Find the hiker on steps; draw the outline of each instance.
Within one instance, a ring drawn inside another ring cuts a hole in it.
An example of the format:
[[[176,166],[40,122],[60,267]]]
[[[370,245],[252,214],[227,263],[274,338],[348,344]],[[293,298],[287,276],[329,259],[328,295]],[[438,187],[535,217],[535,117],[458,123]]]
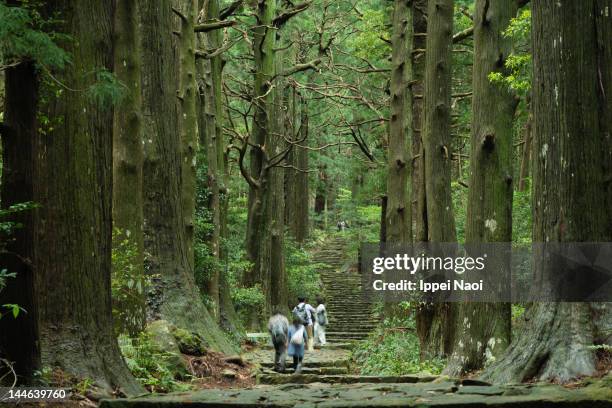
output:
[[[315,311],[316,320],[314,328],[315,341],[321,345],[326,345],[326,340],[325,331],[328,321],[326,309],[324,304],[324,300],[320,297],[317,297],[317,303],[318,305]]]
[[[270,317],[268,324],[268,328],[275,351],[274,364],[274,371],[281,372],[281,373],[285,371],[286,354],[289,336],[288,338],[289,320],[281,313],[277,311]]]
[[[293,361],[294,373],[297,374],[301,373],[306,341],[308,341],[308,336],[301,319],[296,315],[294,315],[293,322],[289,327],[288,332],[289,339],[288,355],[293,357]]]
[[[313,327],[315,316],[316,311],[311,305],[307,303],[307,298],[302,296],[298,298],[298,305],[294,307],[292,312],[293,316],[299,319],[301,323],[305,326],[308,336],[308,342],[307,347],[308,351],[314,351],[314,340]]]

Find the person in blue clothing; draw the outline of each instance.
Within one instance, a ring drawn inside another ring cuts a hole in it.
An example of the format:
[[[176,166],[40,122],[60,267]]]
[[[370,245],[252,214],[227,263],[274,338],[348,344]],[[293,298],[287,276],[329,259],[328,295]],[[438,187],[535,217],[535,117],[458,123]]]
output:
[[[308,340],[307,332],[300,318],[296,316],[294,316],[292,324],[289,326],[288,331],[289,344],[287,354],[293,358],[293,364],[296,375],[301,372],[303,359],[305,351],[305,345]]]

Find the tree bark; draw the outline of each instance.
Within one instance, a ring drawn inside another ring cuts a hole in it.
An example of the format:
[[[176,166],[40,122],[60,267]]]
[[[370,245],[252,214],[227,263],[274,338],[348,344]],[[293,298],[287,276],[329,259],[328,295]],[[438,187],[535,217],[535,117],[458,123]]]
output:
[[[414,242],[424,242],[428,241],[427,212],[425,182],[425,164],[422,140],[423,117],[424,113],[423,98],[413,98],[412,115],[412,151],[413,155],[412,166],[411,190],[412,194],[411,199],[413,207],[415,228],[414,237]],[[413,20],[413,49],[425,49],[426,45],[427,21],[426,13],[428,5],[428,0],[416,0],[412,2]],[[425,54],[413,54],[413,73],[414,81],[411,88],[412,95],[423,94],[424,86]]]
[[[93,97],[88,92],[63,90],[61,95],[52,98],[39,109],[43,116],[61,119],[53,129],[38,134],[35,140],[33,157],[34,167],[32,176],[34,201],[41,204],[34,214],[34,251],[35,291],[39,308],[39,339],[42,366],[56,367],[79,378],[91,378],[108,392],[118,387],[128,394],[140,393],[142,389],[135,381],[121,357],[113,329],[111,310],[111,263],[112,133],[113,114],[110,104]],[[72,63],[62,71],[54,74],[57,80],[71,89],[82,90],[92,86],[92,73],[102,69],[112,70],[112,3],[89,0],[54,2],[49,12],[61,14],[62,32],[70,36],[71,40],[66,42],[65,47],[72,56]]]
[[[467,207],[466,244],[489,242],[511,243],[512,239],[513,157],[513,121],[517,99],[505,88],[489,81],[489,73],[503,71],[512,46],[511,40],[502,35],[517,11],[516,3],[503,0],[476,0],[474,16],[474,47],[472,123],[469,190]],[[511,325],[511,312],[509,303],[483,303],[460,303],[456,323],[455,345],[445,372],[450,375],[458,375],[482,368],[484,364],[498,358],[510,343]],[[509,276],[510,260],[494,258],[496,265],[488,264],[488,269]]]
[[[153,284],[147,300],[149,319],[165,319],[176,326],[200,334],[208,343],[211,348],[230,353],[235,351],[203,305],[200,293],[195,284],[190,251],[187,242],[183,210],[182,162],[184,158],[181,148],[181,137],[178,120],[179,104],[175,101],[178,82],[174,73],[178,62],[176,45],[173,40],[173,19],[172,4],[170,0],[151,2],[144,0],[140,2],[142,35],[143,126],[145,137],[144,187],[145,195],[145,226],[146,272],[152,276]]]
[[[425,162],[425,179],[429,242],[456,242],[456,237],[454,216],[451,193],[451,82],[452,66],[453,0],[430,0],[428,10],[427,47],[425,81],[425,124],[423,134],[423,146]],[[420,308],[417,313],[417,329],[421,344],[421,352],[423,356],[441,356],[449,353],[453,336],[453,307],[449,304],[429,304]]]
[[[192,271],[194,266],[194,229],[196,182],[196,175],[198,144],[198,116],[196,112],[197,95],[195,50],[196,42],[196,36],[194,32],[194,28],[198,13],[197,0],[174,0],[173,4],[180,14],[180,32],[178,42],[179,64],[179,82],[178,97],[181,108],[179,113],[180,121],[182,168],[182,199],[185,239],[188,260]]]
[[[0,270],[5,269],[10,273],[16,273],[16,277],[7,280],[5,288],[0,291],[0,305],[9,304],[18,304],[25,310],[15,320],[6,309],[0,309],[3,316],[0,320],[0,354],[10,361],[14,362],[13,368],[18,376],[18,384],[27,384],[31,382],[34,372],[40,368],[40,352],[38,340],[38,308],[34,288],[33,255],[33,209],[28,211],[14,213],[0,221],[21,224],[21,228],[15,228],[10,236],[0,233],[3,243],[0,247]],[[2,209],[6,209],[16,204],[33,201],[32,169],[33,161],[33,143],[36,137],[39,80],[33,63],[24,63],[6,70],[4,121],[2,133],[2,178],[0,193]],[[0,377],[5,374],[4,367],[0,367]]]
[[[131,267],[135,275],[140,281],[140,285],[134,285],[130,293],[131,300],[115,306],[127,319],[114,319],[117,332],[129,332],[133,337],[143,330],[145,323],[144,274],[143,199],[143,141],[141,129],[141,105],[140,70],[138,20],[136,0],[117,1],[115,8],[114,51],[114,71],[117,78],[126,85],[126,94],[120,105],[114,110],[113,145],[113,199],[112,203],[113,225],[119,232],[114,237],[113,247],[119,248],[120,244],[127,240],[136,248],[136,255],[132,258]],[[139,293],[138,287],[143,288]]]
[[[412,223],[409,186],[411,165],[412,109],[412,96],[409,83],[412,79],[412,61],[411,57],[413,33],[411,5],[409,0],[395,0],[393,13],[392,56],[392,66],[390,90],[391,94],[391,111],[389,131],[387,185],[386,234],[387,242],[398,243],[405,243],[412,242]]]
[[[270,180],[272,171],[267,167],[267,159],[273,155],[271,132],[274,126],[273,117],[274,91],[271,87],[275,72],[275,55],[276,31],[272,29],[274,19],[276,15],[276,0],[262,0],[257,3],[256,8],[257,25],[253,30],[253,42],[255,70],[253,103],[255,111],[253,118],[251,141],[255,146],[250,149],[250,174],[257,181],[258,185],[250,185],[249,192],[246,245],[248,258],[253,263],[253,267],[244,281],[248,286],[261,285],[265,301],[261,311],[253,310],[250,317],[250,325],[254,328],[260,325],[258,313],[265,315],[269,314],[271,303],[270,246],[271,232],[270,199]]]
[[[305,147],[294,147],[295,163],[298,170],[295,175],[295,191],[296,199],[294,227],[295,240],[299,243],[303,243],[308,239],[309,233],[310,220],[309,205],[310,201],[309,178],[309,152]],[[308,146],[309,142],[309,119],[308,102],[304,95],[300,99],[300,132],[298,137],[302,141],[300,145]]]
[[[217,140],[220,136],[217,132],[217,122],[221,118],[217,118],[216,97],[212,63],[211,59],[197,59],[197,68],[199,95],[198,130],[200,137],[199,145],[205,148],[207,168],[207,186],[208,194],[207,207],[211,214],[212,229],[207,239],[211,255],[215,261],[208,280],[201,288],[202,292],[207,294],[212,301],[211,313],[215,319],[219,320],[220,290],[220,271],[217,267],[219,259],[219,254],[221,221],[220,194],[218,163]],[[215,31],[197,34],[198,40],[198,49],[214,49],[212,38]],[[204,14],[199,24],[213,20],[210,14],[211,0],[202,2]]]
[[[537,158],[533,164],[533,242],[602,242],[610,239],[605,221],[607,211],[604,161],[609,152],[605,139],[606,127],[612,119],[603,96],[609,87],[612,68],[602,55],[610,55],[610,42],[599,43],[597,35],[606,29],[609,34],[610,18],[606,11],[611,6],[609,1],[584,3],[563,0],[556,2],[535,1],[532,5],[533,15],[532,23],[534,72],[533,89],[534,138],[533,151]],[[524,381],[529,379],[567,381],[579,376],[592,375],[595,371],[594,356],[587,347],[593,343],[593,321],[588,303],[536,303],[528,311],[528,325],[515,339],[505,355],[482,374],[485,379],[500,382]],[[540,284],[539,291],[549,291],[551,279],[556,272],[553,261],[534,264],[534,280]]]
[[[533,119],[530,111],[527,121],[525,125],[524,134],[524,142],[522,148],[519,175],[518,191],[525,191],[527,187],[527,178],[529,177],[530,171],[529,172],[530,167],[532,150],[532,123]]]

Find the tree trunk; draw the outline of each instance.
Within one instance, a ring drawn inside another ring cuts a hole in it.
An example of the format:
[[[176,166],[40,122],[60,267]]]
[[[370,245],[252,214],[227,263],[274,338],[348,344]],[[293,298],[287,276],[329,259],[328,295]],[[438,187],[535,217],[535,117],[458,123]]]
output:
[[[219,191],[219,230],[220,240],[228,238],[227,221],[227,214],[229,202],[228,188],[229,176],[226,165],[226,147],[223,135],[223,125],[224,121],[222,92],[223,88],[223,55],[216,55],[211,60],[211,75],[214,94],[216,147],[217,159],[217,183]],[[240,337],[243,329],[233,304],[227,274],[228,272],[226,268],[223,273],[219,272],[219,320],[222,328],[236,337]],[[208,34],[210,46],[214,49],[220,48],[222,44],[222,30],[215,30]],[[218,20],[220,12],[219,0],[208,0],[208,15],[211,20]],[[219,256],[221,260],[226,259],[226,250],[220,243],[219,248]]]
[[[33,193],[34,201],[41,204],[34,216],[34,252],[35,290],[39,308],[40,345],[42,366],[57,367],[74,376],[93,379],[109,393],[117,386],[130,395],[142,391],[122,359],[113,330],[111,310],[111,263],[112,135],[113,113],[109,102],[93,97],[89,92],[64,90],[60,95],[51,99],[38,110],[48,118],[63,118],[53,129],[38,134],[34,143]],[[72,63],[53,76],[71,89],[82,90],[92,86],[92,73],[104,69],[112,70],[112,3],[89,0],[54,2],[50,11],[61,15],[64,33],[70,36],[64,47],[72,54]]]
[[[389,129],[388,162],[387,184],[386,235],[387,242],[398,243],[405,243],[412,242],[412,223],[409,186],[410,180],[411,156],[412,118],[412,96],[409,83],[412,79],[412,64],[411,55],[413,34],[411,6],[411,0],[395,0],[393,14],[392,55],[392,68],[390,89],[391,95],[391,112]]]
[[[429,242],[456,242],[456,236],[451,194],[451,89],[453,17],[454,0],[430,0],[428,10],[427,47],[425,81],[425,124],[423,134],[423,145],[425,164],[425,179]],[[452,338],[453,307],[449,304],[424,305],[417,313],[417,327],[421,344],[421,351],[424,356],[437,356],[446,355],[450,350]]]
[[[134,285],[130,292],[130,301],[115,305],[115,310],[120,310],[123,318],[115,319],[115,327],[118,332],[126,332],[135,337],[145,326],[144,275],[143,201],[143,151],[141,127],[141,105],[139,41],[137,6],[136,0],[126,0],[115,3],[114,69],[116,77],[126,85],[126,95],[114,113],[113,142],[113,199],[112,203],[113,225],[119,232],[114,237],[113,247],[119,249],[124,241],[128,241],[137,251],[130,264],[134,277],[140,280],[140,285]]]
[[[220,271],[217,267],[219,259],[220,231],[221,226],[220,211],[220,194],[218,164],[217,139],[222,135],[217,134],[217,112],[212,63],[211,59],[198,59],[197,66],[199,95],[198,130],[200,137],[199,144],[205,148],[207,168],[207,186],[208,194],[207,207],[211,214],[212,230],[207,238],[207,242],[211,256],[215,260],[208,281],[202,284],[201,290],[209,296],[212,301],[211,313],[215,319],[219,320],[220,288]],[[212,44],[212,37],[217,30],[207,33],[197,33],[199,49],[205,50],[214,48]],[[210,1],[203,1],[203,9],[205,13],[199,23],[211,22],[210,9]]]
[[[0,291],[0,305],[9,304],[17,304],[26,310],[14,319],[8,311],[0,308],[0,312],[3,316],[0,320],[0,354],[7,359],[14,362],[13,368],[18,376],[18,384],[30,384],[34,372],[40,368],[40,351],[38,341],[38,317],[37,300],[34,293],[33,254],[33,210],[11,214],[9,218],[4,218],[0,221],[22,224],[22,228],[16,228],[9,237],[0,232],[1,241],[0,248],[0,270],[5,269],[10,273],[16,273],[16,277],[7,280],[5,288]],[[6,209],[16,204],[33,201],[32,169],[33,162],[32,149],[38,126],[36,121],[39,81],[33,63],[24,63],[6,70],[6,93],[4,113],[4,125],[2,129],[2,179],[0,192],[1,208]],[[4,366],[0,365],[0,377],[6,374]]]
[[[178,105],[175,101],[177,84],[173,79],[178,60],[173,39],[173,18],[170,0],[151,2],[143,0],[140,4],[142,23],[143,108],[145,143],[144,183],[145,199],[145,225],[146,271],[153,277],[153,285],[148,297],[148,319],[164,319],[177,326],[200,334],[207,341],[211,348],[226,352],[235,352],[234,348],[220,331],[203,304],[200,293],[195,284],[192,265],[187,243],[182,200],[182,163],[181,136],[178,125]]]
[[[425,167],[424,152],[422,143],[423,111],[423,98],[413,98],[412,113],[412,179],[411,198],[414,216],[414,242],[426,242],[428,238],[426,197],[425,184]],[[428,5],[428,0],[416,0],[412,2],[413,22],[413,49],[425,49],[426,45],[427,21],[426,13]],[[414,81],[411,87],[412,95],[418,94],[423,95],[424,90],[425,54],[413,54],[413,73]]]
[[[270,89],[275,72],[275,53],[276,31],[271,29],[276,12],[276,0],[262,0],[257,3],[257,24],[253,31],[253,45],[255,60],[254,102],[255,110],[253,118],[251,141],[255,146],[251,147],[250,154],[250,173],[259,185],[250,185],[249,194],[246,245],[248,258],[253,263],[253,267],[246,278],[246,283],[249,287],[260,283],[265,300],[262,310],[253,310],[250,317],[250,325],[254,328],[260,325],[258,314],[266,315],[270,312],[271,302],[270,247],[272,218],[270,212],[270,200],[271,189],[276,187],[274,181],[272,188],[270,184],[273,171],[266,167],[268,155],[272,156],[272,149],[271,131],[274,126],[273,120],[274,92]],[[267,147],[271,150],[266,152]]]
[[[181,108],[179,113],[180,121],[182,168],[182,192],[183,220],[185,232],[185,242],[188,260],[192,271],[194,266],[194,219],[195,215],[196,177],[198,142],[198,116],[196,111],[197,95],[195,51],[196,39],[194,28],[198,13],[197,0],[173,0],[174,7],[180,12],[180,32],[178,42],[179,64],[179,82],[178,97]]]
[[[527,187],[527,179],[530,173],[530,166],[532,150],[532,123],[533,119],[530,111],[527,121],[525,125],[524,134],[524,141],[522,149],[519,176],[518,191],[525,191]]]
[[[610,239],[605,221],[607,212],[604,161],[610,153],[605,141],[607,127],[612,120],[604,94],[609,91],[612,68],[603,54],[610,55],[610,42],[598,43],[597,35],[603,30],[609,33],[610,18],[606,11],[611,6],[609,1],[587,3],[561,0],[556,2],[537,1],[532,4],[533,16],[532,24],[534,76],[533,83],[533,102],[534,126],[533,151],[537,158],[533,164],[533,242],[602,242]],[[593,322],[588,303],[536,303],[528,311],[528,325],[516,338],[504,356],[484,372],[483,378],[498,382],[514,382],[528,379],[566,381],[576,377],[592,375],[595,371],[593,354],[587,347],[593,343]],[[553,261],[534,264],[534,281],[541,283],[540,291],[547,291],[556,272]]]
[[[309,233],[309,205],[310,201],[309,182],[309,151],[303,147],[294,147],[295,163],[298,170],[295,175],[295,197],[296,195],[295,209],[294,232],[296,241],[301,244],[308,239]],[[300,99],[301,103],[300,122],[300,133],[298,137],[301,141],[301,145],[308,146],[309,142],[309,128],[308,105],[306,98],[303,95]]]
[[[477,0],[475,5],[472,125],[469,190],[467,209],[466,243],[496,242],[507,243],[512,242],[513,150],[513,121],[517,99],[505,88],[489,81],[489,73],[503,71],[512,46],[510,39],[502,35],[517,10],[516,3],[503,0]],[[459,305],[454,348],[446,370],[448,375],[458,375],[482,368],[484,364],[498,358],[510,343],[511,325],[511,312],[509,303],[468,303]],[[496,265],[488,264],[488,269],[509,276],[510,259],[495,259]]]
[[[269,227],[269,234],[264,234],[264,239],[269,238],[269,263],[267,257],[262,260],[262,266],[270,269],[270,297],[271,311],[288,312],[288,295],[287,278],[284,255],[284,233],[285,229],[284,218],[285,195],[284,188],[284,169],[280,167],[274,167],[269,170],[269,193],[266,201],[267,211],[269,219],[266,223]],[[272,153],[272,157],[276,157],[284,151],[286,144],[282,137],[285,127],[283,108],[287,105],[284,95],[284,88],[288,85],[282,79],[278,79],[273,94],[274,99],[272,121],[272,131],[268,136],[271,142],[267,143]],[[282,51],[275,60],[275,72],[282,72]]]

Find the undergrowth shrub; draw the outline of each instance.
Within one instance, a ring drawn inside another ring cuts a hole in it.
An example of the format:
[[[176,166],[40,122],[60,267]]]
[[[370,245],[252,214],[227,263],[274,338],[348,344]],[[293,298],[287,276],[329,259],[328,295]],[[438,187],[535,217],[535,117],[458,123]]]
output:
[[[189,385],[180,382],[175,379],[175,374],[172,369],[173,365],[170,360],[172,356],[168,353],[160,349],[151,339],[150,334],[144,332],[135,338],[131,338],[125,335],[120,335],[118,340],[121,351],[128,367],[139,383],[152,392],[163,392],[184,391],[190,389]]]
[[[420,349],[411,304],[407,302],[402,302],[397,306],[398,310],[394,317],[386,318],[380,326],[369,336],[367,340],[358,344],[352,352],[352,359],[360,374],[365,375],[394,376],[422,373],[437,375],[441,372],[446,362],[442,359],[431,359],[420,362]]]

